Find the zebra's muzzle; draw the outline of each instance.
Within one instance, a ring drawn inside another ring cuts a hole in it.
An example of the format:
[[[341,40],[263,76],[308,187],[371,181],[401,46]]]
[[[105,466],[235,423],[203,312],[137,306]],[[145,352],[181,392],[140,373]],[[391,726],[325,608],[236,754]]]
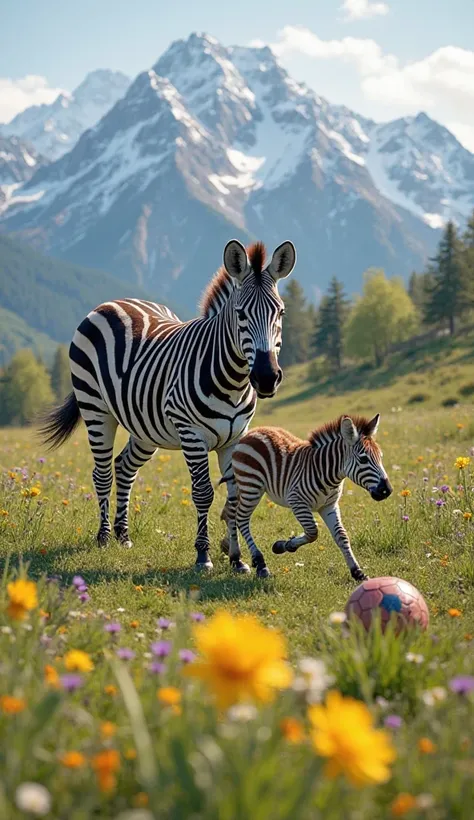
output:
[[[369,492],[373,500],[380,501],[387,499],[393,492],[393,488],[388,479],[381,479],[376,487]]]
[[[253,366],[249,377],[252,385],[255,389],[259,398],[269,398],[275,395],[277,389],[282,380],[283,376],[282,370],[278,365],[278,361],[274,351],[269,351],[257,350]]]

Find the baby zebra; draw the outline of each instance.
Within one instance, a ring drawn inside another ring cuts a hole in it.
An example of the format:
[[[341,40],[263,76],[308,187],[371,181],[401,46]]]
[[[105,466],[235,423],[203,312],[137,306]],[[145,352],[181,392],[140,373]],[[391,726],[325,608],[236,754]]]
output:
[[[317,540],[318,526],[313,517],[314,510],[319,513],[341,551],[354,579],[360,581],[367,578],[353,554],[347,533],[342,523],[339,502],[346,477],[368,491],[374,500],[381,501],[391,496],[392,488],[382,463],[382,453],[374,438],[380,419],[379,413],[373,419],[343,416],[313,431],[307,440],[302,440],[280,428],[265,427],[255,428],[242,437],[233,454],[233,468],[238,489],[238,499],[227,503],[222,516],[229,524],[229,538],[222,541],[222,549],[229,554],[231,565],[241,571],[248,568],[240,559],[237,526],[247,542],[258,577],[265,578],[270,574],[262,554],[253,539],[250,528],[250,519],[264,493],[280,506],[289,507],[305,532],[286,541],[276,541],[273,546],[273,553],[295,552],[299,547]],[[229,480],[228,474],[221,481]]]

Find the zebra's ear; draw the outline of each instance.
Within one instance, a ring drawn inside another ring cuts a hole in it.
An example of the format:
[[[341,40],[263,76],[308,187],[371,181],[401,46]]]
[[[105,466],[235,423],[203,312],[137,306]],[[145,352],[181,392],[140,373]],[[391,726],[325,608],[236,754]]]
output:
[[[296,263],[296,251],[295,247],[291,241],[286,241],[276,248],[267,269],[276,282],[289,276],[293,269]]]
[[[376,435],[379,425],[380,418],[380,414],[376,414],[373,419],[372,418],[368,424],[367,431],[367,435],[372,437]]]
[[[347,417],[343,417],[341,421],[341,433],[344,440],[350,445],[354,445],[357,441],[359,437],[359,433],[351,418]]]
[[[234,239],[228,242],[224,250],[223,261],[225,269],[231,277],[241,284],[248,273],[250,269],[250,262],[246,251],[244,247],[239,241]]]

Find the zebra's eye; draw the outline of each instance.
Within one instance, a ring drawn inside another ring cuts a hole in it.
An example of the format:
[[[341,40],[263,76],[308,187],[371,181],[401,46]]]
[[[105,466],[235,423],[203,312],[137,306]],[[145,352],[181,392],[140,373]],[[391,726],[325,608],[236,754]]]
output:
[[[361,455],[359,458],[359,462],[362,464],[367,464],[369,463],[369,459],[367,455]]]
[[[279,314],[279,318],[283,317],[285,315],[286,311],[283,307],[281,310],[280,308]]]

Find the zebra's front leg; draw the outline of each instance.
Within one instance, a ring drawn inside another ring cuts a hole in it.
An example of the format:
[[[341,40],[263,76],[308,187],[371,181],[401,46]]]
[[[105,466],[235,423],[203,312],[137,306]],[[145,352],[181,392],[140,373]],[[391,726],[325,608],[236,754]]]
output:
[[[360,581],[367,580],[367,576],[360,567],[351,548],[350,541],[347,533],[342,522],[339,505],[340,504],[336,503],[320,510],[320,515],[327,526],[335,542],[341,551],[352,576],[353,580]]]
[[[131,436],[125,447],[115,460],[116,489],[117,493],[117,507],[114,528],[115,536],[122,545],[129,548],[133,546],[129,536],[128,523],[129,504],[132,489],[139,468],[145,464],[153,456],[157,448],[147,442],[143,442]]]
[[[237,486],[233,472],[232,463],[232,454],[236,445],[235,443],[225,448],[218,451],[218,458],[221,475],[227,477],[227,500],[221,514],[221,520],[225,521],[227,525],[227,536],[221,542],[221,548],[223,552],[229,556],[231,568],[236,572],[241,573],[246,573],[250,572],[250,567],[242,561],[236,521],[236,513],[238,501]]]
[[[236,523],[246,542],[250,551],[252,558],[252,565],[256,570],[257,577],[262,578],[268,578],[270,574],[263,555],[257,546],[253,538],[250,527],[250,520],[253,513],[264,493],[263,487],[251,485],[253,486],[241,487],[238,499],[238,504],[236,514]]]
[[[294,553],[302,546],[316,541],[318,534],[318,526],[314,518],[312,511],[306,502],[299,499],[290,500],[290,507],[298,522],[303,527],[304,533],[286,540],[282,540],[276,541],[273,545],[272,550],[274,554],[282,554],[286,552]]]
[[[192,485],[192,497],[197,513],[197,533],[195,543],[197,554],[195,565],[197,570],[213,570],[213,564],[209,555],[210,543],[208,529],[208,515],[214,496],[214,492],[210,477],[209,470],[208,448],[204,441],[193,433],[186,431],[180,434],[183,453],[190,473]]]

